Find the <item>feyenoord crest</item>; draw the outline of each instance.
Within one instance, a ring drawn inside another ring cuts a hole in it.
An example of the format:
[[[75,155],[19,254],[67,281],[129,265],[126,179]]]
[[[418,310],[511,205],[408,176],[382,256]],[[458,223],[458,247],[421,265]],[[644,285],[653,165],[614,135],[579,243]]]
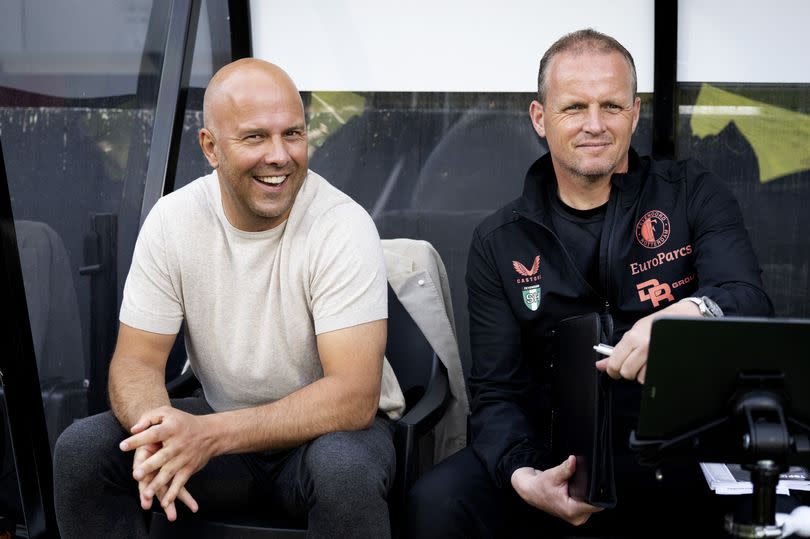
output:
[[[670,233],[670,223],[668,217],[662,212],[658,210],[654,210],[646,212],[636,225],[636,237],[638,242],[643,246],[649,249],[654,249],[663,245],[669,237]]]
[[[540,300],[541,290],[539,285],[534,285],[532,286],[524,287],[522,291],[523,299],[524,303],[529,310],[533,311],[537,311],[540,305]]]

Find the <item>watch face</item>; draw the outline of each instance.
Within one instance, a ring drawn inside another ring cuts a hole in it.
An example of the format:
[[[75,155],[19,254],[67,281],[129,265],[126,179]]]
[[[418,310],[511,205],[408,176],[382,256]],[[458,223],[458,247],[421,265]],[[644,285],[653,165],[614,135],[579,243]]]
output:
[[[704,296],[701,299],[700,309],[702,314],[709,317],[722,317],[723,313],[722,309],[718,306],[716,302],[709,298]]]

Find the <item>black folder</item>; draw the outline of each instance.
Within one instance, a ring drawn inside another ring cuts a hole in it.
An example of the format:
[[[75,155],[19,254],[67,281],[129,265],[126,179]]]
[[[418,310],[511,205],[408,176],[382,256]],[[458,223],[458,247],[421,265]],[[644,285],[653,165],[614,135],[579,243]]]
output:
[[[611,424],[612,411],[611,402],[612,381],[607,374],[596,370],[594,363],[603,357],[592,349],[599,342],[608,342],[610,320],[604,320],[595,312],[562,320],[557,329],[557,352],[554,368],[554,409],[552,439],[552,448],[556,462],[561,462],[571,455],[576,456],[576,472],[569,482],[569,496],[598,507],[611,508],[616,505]]]

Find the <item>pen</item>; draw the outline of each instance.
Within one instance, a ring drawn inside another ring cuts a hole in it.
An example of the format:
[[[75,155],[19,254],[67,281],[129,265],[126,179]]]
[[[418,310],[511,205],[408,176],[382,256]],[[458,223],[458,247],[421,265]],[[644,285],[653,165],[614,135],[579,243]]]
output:
[[[601,343],[594,346],[593,345],[593,349],[598,353],[606,356],[610,356],[613,351],[613,347],[606,344]]]

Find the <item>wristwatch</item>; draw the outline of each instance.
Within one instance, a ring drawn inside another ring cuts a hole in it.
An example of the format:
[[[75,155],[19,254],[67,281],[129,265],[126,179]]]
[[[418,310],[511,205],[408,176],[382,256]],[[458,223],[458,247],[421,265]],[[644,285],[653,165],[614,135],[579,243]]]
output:
[[[698,306],[701,316],[709,318],[716,318],[723,317],[724,313],[717,303],[705,296],[700,297],[687,297],[682,299],[681,301],[686,301],[694,303]]]

